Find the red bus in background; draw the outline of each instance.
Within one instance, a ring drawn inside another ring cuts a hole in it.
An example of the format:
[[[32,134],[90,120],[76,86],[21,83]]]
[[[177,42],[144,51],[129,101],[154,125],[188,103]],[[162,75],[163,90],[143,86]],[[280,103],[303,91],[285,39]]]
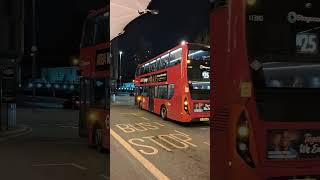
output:
[[[211,100],[213,118],[211,125],[211,179],[218,180],[320,180],[320,115],[319,111],[320,103],[320,50],[319,46],[320,30],[320,0],[304,0],[229,0],[227,1],[217,1],[211,16],[211,45],[214,49],[211,54],[212,61],[211,66],[212,79],[211,84],[214,96]]]
[[[169,119],[182,122],[209,121],[210,113],[209,94],[210,90],[209,73],[210,72],[209,55],[210,50],[208,46],[183,42],[182,44],[138,66],[136,72],[135,84],[136,86],[136,101],[139,107],[159,115],[164,119]]]
[[[84,24],[82,42],[80,52],[80,70],[81,74],[80,85],[80,107],[79,132],[80,136],[87,136],[89,145],[95,146],[99,149],[109,149],[109,127],[110,105],[109,70],[110,66],[109,19],[109,7],[95,11],[91,11]]]

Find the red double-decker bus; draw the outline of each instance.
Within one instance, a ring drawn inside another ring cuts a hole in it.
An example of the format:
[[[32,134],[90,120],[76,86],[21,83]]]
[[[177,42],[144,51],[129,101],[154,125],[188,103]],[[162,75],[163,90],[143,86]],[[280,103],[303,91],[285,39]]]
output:
[[[153,112],[159,115],[164,119],[169,119],[182,122],[209,121],[210,111],[209,95],[210,91],[209,72],[210,72],[209,55],[209,46],[184,42],[178,46],[138,66],[136,72],[135,84],[136,86],[136,98],[138,106],[143,109]]]
[[[316,0],[280,0],[229,0],[227,1],[217,1],[211,15],[211,46],[215,48],[211,55],[212,59],[211,68],[212,78],[211,85],[214,96],[211,100],[213,117],[211,125],[211,179],[219,180],[320,180],[320,115],[319,111],[320,99],[320,50],[319,46],[320,30],[320,2]]]
[[[96,147],[100,150],[105,149],[109,149],[109,126],[110,104],[109,97],[110,99],[109,76],[110,61],[109,14],[109,7],[95,11],[91,11],[84,24],[82,42],[80,52],[80,70],[81,74],[80,85],[80,109],[79,132],[80,136],[87,136],[89,144]]]

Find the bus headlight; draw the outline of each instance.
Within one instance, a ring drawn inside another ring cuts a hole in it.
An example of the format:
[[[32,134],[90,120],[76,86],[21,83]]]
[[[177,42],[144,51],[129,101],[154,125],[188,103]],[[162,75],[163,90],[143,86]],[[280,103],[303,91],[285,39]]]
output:
[[[240,138],[247,138],[249,135],[249,128],[248,127],[244,125],[240,125],[238,128],[238,129],[237,133]]]
[[[237,125],[237,129],[236,136],[237,134],[236,141],[236,146],[237,152],[240,156],[250,167],[254,168],[255,166],[255,165],[252,158],[249,147],[250,147],[250,129],[248,120],[246,115],[245,112],[242,112],[239,118],[239,120]]]
[[[96,112],[90,112],[89,115],[89,119],[91,122],[96,121],[98,120],[98,116]]]

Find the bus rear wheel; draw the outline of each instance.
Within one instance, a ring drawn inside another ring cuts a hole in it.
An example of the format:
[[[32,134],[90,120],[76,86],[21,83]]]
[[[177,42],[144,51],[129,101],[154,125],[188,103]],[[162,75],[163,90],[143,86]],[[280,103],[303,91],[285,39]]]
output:
[[[103,140],[103,136],[102,129],[103,128],[95,127],[93,131],[93,143],[94,147],[96,147],[99,152],[100,150],[100,153],[103,149],[102,144]]]
[[[163,106],[165,105],[161,106],[160,113],[160,115],[163,120],[167,120],[167,110],[165,106]]]

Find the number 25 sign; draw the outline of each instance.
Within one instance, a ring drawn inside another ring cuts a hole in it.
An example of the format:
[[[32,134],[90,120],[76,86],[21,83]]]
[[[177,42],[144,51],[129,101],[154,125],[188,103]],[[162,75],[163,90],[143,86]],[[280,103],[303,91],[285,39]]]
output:
[[[318,53],[319,42],[317,34],[311,33],[298,33],[296,37],[296,41],[297,53],[306,54],[314,54]]]

